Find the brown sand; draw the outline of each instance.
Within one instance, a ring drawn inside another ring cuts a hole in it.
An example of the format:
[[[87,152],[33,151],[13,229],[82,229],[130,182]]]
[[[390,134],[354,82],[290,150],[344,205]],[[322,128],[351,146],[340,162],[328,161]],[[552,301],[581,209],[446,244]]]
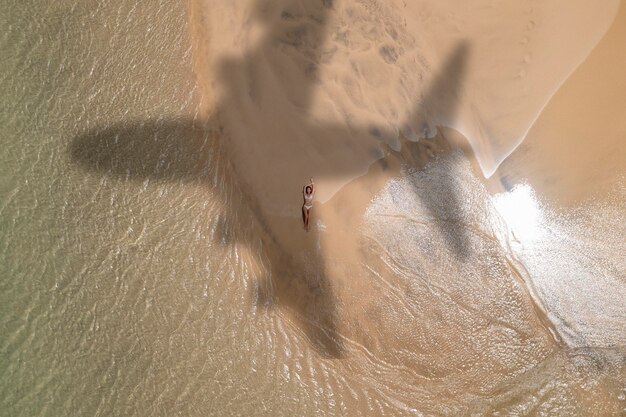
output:
[[[604,198],[622,184],[626,176],[626,119],[624,115],[626,107],[626,78],[623,71],[626,66],[626,3],[622,2],[619,12],[609,31],[589,56],[568,79],[551,100],[533,126],[522,144],[500,167],[493,179],[507,188],[521,182],[528,182],[547,198],[556,203],[568,205],[580,204],[583,200]]]
[[[475,170],[491,171],[518,144],[550,96],[599,39],[612,15],[613,2],[594,12],[594,25],[576,26],[594,9],[577,3],[578,8],[560,2],[567,14],[553,5],[527,9],[510,4],[503,19],[498,8],[458,9],[449,3],[419,2],[405,9],[399,1],[386,6],[377,2],[280,2],[190,5],[198,82],[204,97],[200,115],[219,131],[255,221],[249,232],[260,237],[264,260],[272,267],[258,297],[263,305],[276,306],[315,349],[321,360],[343,358],[347,361],[333,364],[345,378],[361,377],[410,400],[417,390],[428,390],[426,410],[444,410],[451,399],[498,395],[503,383],[532,369],[559,351],[560,340],[539,303],[524,284],[523,270],[507,257],[497,240],[467,214],[487,198],[478,182],[454,180],[443,190],[433,187],[430,193],[452,194],[451,203],[470,207],[460,218],[438,205],[425,216],[405,219],[424,226],[418,240],[431,243],[434,249],[412,254],[429,270],[399,270],[384,255],[395,252],[367,233],[367,212],[376,196],[389,194],[389,184],[416,171],[421,187],[434,168],[434,180],[460,165],[458,147],[465,150]],[[303,232],[300,219],[301,187],[313,175],[319,188],[310,233]],[[577,46],[552,57],[555,45],[571,36]],[[505,33],[504,39],[517,38],[518,50],[494,38],[494,33]],[[542,115],[529,135],[529,143],[544,122]],[[519,150],[509,158],[497,175],[518,158]],[[548,153],[549,143],[542,141],[537,151]],[[463,187],[469,184],[478,194],[464,194]],[[460,132],[436,128],[441,125],[455,128]],[[465,253],[461,246],[482,251]],[[416,143],[407,140],[432,135]],[[244,257],[254,259],[255,248]],[[516,397],[501,408],[519,402]],[[272,29],[259,28],[259,20]]]
[[[362,2],[279,1],[223,4],[192,2],[190,6],[195,60],[206,111],[217,114],[230,133],[231,156],[244,182],[254,189],[264,189],[256,196],[264,209],[275,214],[298,213],[299,205],[298,190],[312,174],[320,184],[318,199],[324,203],[347,182],[367,172],[369,165],[382,156],[385,145],[398,149],[398,131],[413,140],[436,133],[436,126],[454,127],[468,138],[483,170],[488,176],[522,139],[546,102],[576,65],[581,62],[605,32],[614,15],[617,1],[604,2],[601,6],[561,1],[557,4],[528,6],[511,2],[496,7],[486,0],[461,8],[454,2]],[[577,47],[562,48],[563,43]]]

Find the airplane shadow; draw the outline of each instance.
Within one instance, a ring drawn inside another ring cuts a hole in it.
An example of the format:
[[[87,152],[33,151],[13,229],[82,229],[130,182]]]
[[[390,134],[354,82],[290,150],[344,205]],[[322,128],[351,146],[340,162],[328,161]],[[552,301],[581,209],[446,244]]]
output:
[[[241,208],[253,214],[263,232],[263,256],[269,260],[271,275],[260,293],[261,303],[271,305],[279,303],[288,307],[294,312],[299,324],[320,356],[339,359],[346,350],[338,329],[337,301],[332,290],[333,283],[325,273],[318,228],[312,227],[309,233],[303,232],[299,210],[288,216],[279,217],[266,212],[258,201],[256,192],[239,174],[240,168],[233,159],[221,115],[232,109],[232,105],[223,106],[219,103],[211,120],[163,119],[131,121],[86,131],[73,139],[68,150],[71,161],[86,172],[133,181],[155,181],[202,184],[212,189],[219,198],[227,199],[224,190],[216,186],[216,176],[231,175],[217,166],[226,162],[232,165],[232,177],[226,180],[246,195],[247,207]],[[317,72],[323,53],[328,18],[334,6],[332,0],[258,1],[257,18],[269,27],[267,34],[257,49],[239,61],[226,61],[221,81],[227,84],[233,81],[226,75],[232,71],[247,73],[261,61],[268,65],[277,51],[292,58],[293,65],[283,71],[283,88],[291,102],[305,109],[309,107],[317,84]],[[459,93],[466,68],[469,46],[461,42],[452,52],[429,89],[411,112],[407,123],[418,120],[425,123],[443,114],[449,119],[454,118],[459,102]],[[468,239],[458,220],[460,203],[455,178],[450,174],[428,188],[415,191],[435,217],[435,223],[458,258],[463,261],[469,254]],[[322,159],[332,160],[336,155],[324,155],[342,145],[336,141],[345,133],[345,125],[330,125],[315,127],[316,148]],[[426,149],[421,143],[405,142],[399,151],[388,150],[388,154],[400,159],[409,167],[422,168]],[[325,164],[309,174],[315,177],[355,177],[354,166],[346,164]],[[370,138],[363,143],[379,143],[381,149],[387,149],[380,138],[399,134],[368,126],[351,128],[352,137]],[[286,233],[302,233],[296,247],[291,247],[280,237]],[[258,84],[251,82],[248,87],[251,100],[259,100]],[[262,146],[264,137],[248,131],[250,141]],[[279,115],[272,122],[278,127],[288,122]],[[231,85],[226,89],[237,90],[241,85]],[[230,236],[235,239],[248,239],[242,235]],[[434,197],[445,195],[444,199]]]

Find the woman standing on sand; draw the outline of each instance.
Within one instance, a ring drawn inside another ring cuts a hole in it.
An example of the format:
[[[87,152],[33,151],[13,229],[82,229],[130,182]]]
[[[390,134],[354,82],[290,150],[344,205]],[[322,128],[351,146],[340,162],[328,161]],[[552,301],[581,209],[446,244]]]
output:
[[[313,198],[315,190],[314,185],[312,178],[311,178],[309,183],[303,187],[303,195],[304,201],[302,209],[302,213],[304,225],[305,230],[308,232],[309,228],[309,223],[310,213],[313,206]]]

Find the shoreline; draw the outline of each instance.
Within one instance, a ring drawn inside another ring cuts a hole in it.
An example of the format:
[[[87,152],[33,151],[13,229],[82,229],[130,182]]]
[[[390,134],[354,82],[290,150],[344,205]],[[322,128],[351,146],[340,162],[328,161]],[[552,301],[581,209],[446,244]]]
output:
[[[622,113],[626,106],[626,79],[620,69],[626,67],[626,2],[622,2],[611,27],[589,55],[564,82],[544,108],[520,145],[500,166],[488,183],[494,191],[511,189],[514,185],[527,182],[544,198],[556,207],[575,207],[586,202],[610,199],[626,185],[626,122]]]
[[[259,221],[245,232],[256,236],[259,243],[248,248],[250,259],[258,257],[269,264],[269,273],[260,280],[253,301],[267,308],[275,308],[308,341],[318,359],[329,365],[333,359],[346,359],[347,366],[359,367],[359,361],[379,361],[401,370],[411,384],[418,385],[425,380],[447,381],[459,393],[472,392],[478,380],[483,391],[489,392],[528,369],[541,367],[551,357],[571,350],[563,340],[547,306],[526,274],[509,259],[513,252],[494,236],[500,232],[483,233],[490,220],[472,223],[472,203],[481,210],[492,201],[488,198],[528,180],[543,198],[552,198],[557,190],[528,176],[534,172],[540,179],[544,172],[531,163],[540,160],[524,150],[531,146],[547,165],[556,155],[545,151],[554,142],[540,140],[536,131],[543,124],[552,124],[552,109],[578,74],[613,35],[618,17],[592,53],[560,87],[540,113],[527,136],[490,179],[485,179],[479,162],[466,137],[454,128],[428,126],[436,131],[432,138],[409,142],[401,132],[399,142],[383,139],[355,142],[351,132],[337,126],[330,135],[338,138],[348,135],[350,140],[335,142],[326,136],[311,145],[308,140],[327,133],[318,126],[324,118],[305,119],[298,103],[312,97],[273,97],[273,85],[262,83],[273,78],[244,66],[242,62],[262,62],[263,54],[225,59],[218,67],[209,54],[210,41],[192,40],[200,94],[199,116],[218,127],[223,142],[232,140],[227,135],[240,134],[239,143],[225,143],[228,164],[233,167],[244,207],[229,207],[229,211],[243,211]],[[379,210],[379,222],[384,225],[387,206],[374,199],[399,197],[400,203],[409,206],[408,213],[388,214],[391,238],[376,240],[369,212]],[[313,209],[311,232],[303,232],[300,217],[301,187],[309,176],[313,176],[320,193]],[[460,179],[447,171],[446,158],[462,151],[462,163],[470,167]],[[210,35],[203,25],[206,10],[190,10],[190,19],[198,19],[190,28],[199,39]],[[228,122],[240,130],[228,132],[222,119],[224,107],[241,119]],[[315,171],[329,172],[347,160],[350,167],[321,177]],[[269,142],[261,145],[245,142],[256,134]],[[224,92],[230,87],[233,99],[216,101]],[[272,127],[270,121],[287,119],[286,126]],[[387,253],[400,258],[403,263],[387,259]],[[438,201],[436,194],[448,194],[448,200]],[[329,104],[325,117],[338,109]],[[503,360],[498,349],[505,349],[508,356]],[[254,118],[255,111],[261,109],[264,117]],[[443,84],[451,80],[444,69]],[[332,147],[338,144],[343,147],[335,153]],[[250,92],[251,102],[241,99]],[[624,20],[623,4],[618,19]],[[396,195],[394,187],[406,191]],[[277,171],[283,178],[276,183]],[[259,154],[262,145],[270,147]],[[408,238],[401,233],[410,229]],[[469,184],[476,189],[462,189]]]

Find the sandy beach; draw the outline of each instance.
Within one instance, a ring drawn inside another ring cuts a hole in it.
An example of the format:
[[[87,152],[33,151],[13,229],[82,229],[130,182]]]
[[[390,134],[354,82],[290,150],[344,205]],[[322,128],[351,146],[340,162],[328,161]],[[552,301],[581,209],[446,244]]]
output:
[[[360,370],[362,358],[402,370],[402,380],[409,385],[425,387],[420,377],[439,381],[427,389],[437,392],[443,386],[460,396],[495,395],[497,385],[557,357],[564,364],[568,343],[560,326],[540,295],[550,290],[540,284],[537,291],[527,269],[507,248],[506,225],[489,203],[491,196],[527,183],[535,187],[543,202],[562,204],[572,196],[605,194],[624,184],[623,125],[608,126],[623,106],[624,78],[617,70],[624,57],[614,53],[622,42],[623,6],[615,19],[618,2],[605,3],[601,9],[587,4],[515,5],[473,4],[464,8],[450,2],[284,2],[239,3],[227,6],[196,4],[190,16],[207,42],[197,51],[200,85],[210,86],[207,95],[214,105],[205,114],[223,129],[232,166],[262,226],[264,255],[273,269],[261,298],[296,324],[323,358],[341,358]],[[301,187],[313,175],[318,188],[311,233],[303,233],[300,223]],[[430,246],[447,255],[428,256]],[[596,102],[595,110],[589,112],[588,101]]]
[[[625,207],[626,2],[617,0],[596,3],[580,0],[527,1],[457,0],[189,0],[185,2],[116,0],[91,5],[62,0],[43,8],[32,0],[11,0],[1,21],[3,116],[0,169],[0,409],[10,416],[107,415],[142,416],[599,416],[622,415],[626,409]],[[317,186],[309,232],[301,222],[302,188],[312,176]]]
[[[626,156],[625,123],[621,114],[626,105],[626,80],[620,70],[626,63],[626,54],[621,46],[626,36],[626,6],[622,3],[610,29],[587,58],[570,76],[551,99],[531,128],[522,143],[500,167],[494,178],[510,187],[522,181],[529,182],[546,198],[558,205],[574,206],[590,200],[601,200],[609,198],[617,190],[623,188],[626,171]]]

